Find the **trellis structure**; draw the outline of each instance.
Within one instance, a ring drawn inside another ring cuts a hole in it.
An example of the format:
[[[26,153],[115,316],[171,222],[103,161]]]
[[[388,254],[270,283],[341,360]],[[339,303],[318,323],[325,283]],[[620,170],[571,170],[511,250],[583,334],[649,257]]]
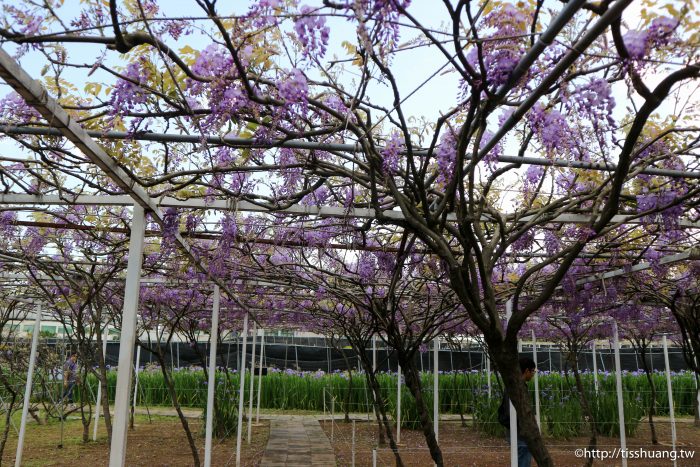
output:
[[[569,2],[558,12],[541,13],[542,4],[518,16],[516,7],[505,2],[465,15],[465,2],[445,3],[454,26],[454,55],[406,10],[405,2],[376,3],[363,12],[342,3],[324,2],[323,8],[357,22],[361,42],[350,58],[359,62],[363,82],[369,83],[373,72],[392,85],[393,107],[385,108],[344,90],[331,68],[315,63],[322,76],[306,78],[290,57],[291,71],[242,49],[248,38],[231,37],[211,1],[198,2],[222,37],[231,60],[226,70],[217,69],[220,49],[207,47],[187,63],[152,30],[154,18],[139,1],[132,20],[146,29],[137,33],[125,32],[132,24],[113,0],[108,6],[114,38],[89,36],[70,31],[45,35],[2,29],[2,38],[20,44],[80,42],[107,44],[125,55],[148,46],[165,69],[156,72],[143,60],[131,62],[117,77],[107,115],[135,119],[131,131],[94,129],[92,116],[79,114],[86,105],[62,106],[9,55],[0,48],[0,75],[29,107],[27,121],[0,121],[2,132],[21,142],[26,135],[39,138],[25,145],[42,156],[34,161],[5,155],[0,160],[19,165],[42,184],[54,180],[47,193],[25,186],[9,166],[0,172],[6,188],[0,202],[18,210],[40,206],[133,206],[123,299],[119,368],[128,368],[133,358],[140,283],[168,281],[162,277],[141,279],[147,214],[162,230],[161,246],[174,245],[201,274],[197,281],[213,288],[205,466],[211,462],[211,419],[221,292],[243,315],[243,335],[247,334],[249,316],[262,328],[267,317],[247,300],[222,268],[237,268],[250,288],[269,284],[286,292],[300,307],[311,291],[333,285],[319,270],[342,258],[321,253],[287,252],[328,247],[327,241],[304,236],[309,230],[320,235],[328,218],[344,225],[334,238],[347,241],[355,276],[347,282],[369,287],[360,264],[363,253],[394,254],[394,266],[403,264],[418,243],[424,263],[437,256],[445,265],[442,281],[450,284],[455,305],[447,310],[443,327],[461,328],[467,321],[482,332],[513,401],[511,424],[518,408],[539,464],[551,464],[517,380],[515,348],[522,325],[560,291],[563,279],[572,279],[576,288],[662,267],[682,270],[698,258],[698,128],[673,126],[643,133],[653,114],[672,92],[680,100],[684,83],[700,76],[698,63],[667,63],[677,67],[650,90],[638,70],[661,60],[644,58],[659,49],[663,59],[692,47],[693,14],[676,19],[673,27],[660,16],[650,19],[658,36],[639,46],[633,34],[622,38],[620,18],[632,0],[616,0],[601,6],[578,0]],[[463,81],[464,100],[436,121],[434,135],[409,130],[390,60],[403,18],[440,52]],[[612,123],[612,91],[606,74],[613,69],[627,78],[642,101],[622,137]],[[110,465],[124,465],[131,371],[119,372]],[[302,9],[291,13],[302,62],[323,42],[324,14]],[[282,6],[264,3],[239,18],[253,37],[268,34],[255,20],[281,30]],[[181,230],[176,210],[219,211],[219,231]],[[169,112],[133,111],[151,98],[172,107],[183,133],[141,131],[143,121],[169,127]],[[138,142],[163,143],[163,176],[128,160],[119,150],[148,160]],[[240,265],[207,252],[196,243],[199,233],[226,246],[233,240],[242,243]],[[490,202],[503,175],[525,166],[544,169],[523,174],[513,196],[502,185],[499,202]],[[237,214],[260,213],[263,227],[248,238],[238,235]],[[288,181],[259,191],[244,189],[247,173]],[[512,53],[503,64],[477,28],[483,13],[485,33]],[[618,59],[607,64],[598,47],[610,30]],[[191,163],[174,163],[181,170],[169,173],[170,147],[191,157]],[[582,144],[568,143],[565,159],[551,137],[574,139],[577,124]],[[192,92],[214,109],[226,104],[221,123],[213,110],[194,109]],[[427,441],[436,463],[441,463],[436,422]],[[19,252],[1,252],[3,260],[15,261],[25,255],[34,266],[40,263],[20,245]],[[520,131],[518,156],[504,156],[502,146],[512,144],[515,132]],[[275,238],[265,232],[286,229],[283,219],[300,239]],[[440,332],[424,323],[424,333],[405,352]],[[575,28],[587,10],[594,17],[584,32]],[[383,113],[393,132],[371,119],[372,111]],[[494,132],[489,132],[497,108],[507,109]],[[469,25],[466,39],[457,33],[464,13]],[[383,45],[382,26],[397,34]],[[473,46],[477,60],[464,56],[463,48]],[[396,286],[383,275],[376,288]],[[242,422],[239,417],[237,462],[240,458]],[[152,79],[156,74],[168,91],[159,90]],[[580,147],[596,143],[602,147],[597,153]],[[398,337],[380,328],[379,333],[389,341]],[[309,84],[322,90],[318,96],[308,93]],[[525,156],[531,150],[546,153],[546,157]],[[560,233],[555,249],[545,245]],[[328,320],[329,310],[311,310]],[[544,183],[551,182],[552,193],[542,193]],[[285,261],[272,262],[275,254],[285,254]],[[232,215],[235,233],[224,222]],[[226,151],[239,150],[233,163]],[[42,226],[63,229],[61,221]],[[24,220],[14,218],[8,224],[21,226]],[[500,320],[505,313],[510,319],[504,328]],[[515,209],[502,209],[502,203],[518,205]],[[296,298],[294,279],[302,284]],[[588,71],[573,71],[575,62]],[[238,401],[243,404],[243,377]],[[616,162],[606,151],[618,151]],[[55,140],[69,139],[71,148]],[[568,82],[582,82],[569,91]],[[531,28],[519,30],[531,18]],[[196,149],[179,150],[178,143]],[[102,173],[89,173],[94,164]],[[657,255],[642,261],[650,250]],[[563,124],[572,134],[561,134]]]

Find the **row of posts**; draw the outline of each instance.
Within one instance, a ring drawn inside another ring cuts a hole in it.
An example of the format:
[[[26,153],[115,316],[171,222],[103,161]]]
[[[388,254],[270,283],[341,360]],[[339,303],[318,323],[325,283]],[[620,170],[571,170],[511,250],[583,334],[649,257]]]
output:
[[[134,205],[126,279],[118,364],[118,369],[128,368],[130,371],[118,371],[115,395],[115,404],[110,453],[110,467],[123,467],[125,463],[127,440],[130,389],[134,375],[130,370],[134,356],[134,344],[136,340],[136,323],[145,228],[144,210],[140,205]],[[218,324],[220,297],[219,287],[215,285],[209,363],[209,379],[207,399],[207,415],[205,430],[205,467],[211,467],[212,430],[216,366],[216,350],[218,338]],[[41,307],[37,306],[32,338],[32,343],[15,462],[16,467],[21,465],[27,418],[32,388],[32,384],[41,320]],[[246,314],[244,322],[241,362],[238,420],[238,429],[236,451],[236,465],[241,466],[241,449],[244,388],[246,368],[246,337],[248,330],[248,315]],[[248,413],[248,443],[250,443],[252,428],[251,420],[253,391],[253,378],[251,377],[250,390],[250,403]],[[132,401],[135,407],[138,381],[138,362],[135,366],[136,382]],[[253,357],[251,365],[251,375],[255,372],[255,336],[258,332],[254,332],[253,343]],[[93,439],[96,439],[100,410],[96,409]],[[261,377],[259,377],[256,422],[259,418],[259,406],[261,390]],[[106,352],[107,330],[105,326],[105,336],[103,340],[103,356]],[[102,389],[100,381],[97,398],[98,404],[101,398]],[[261,376],[263,367],[261,354],[259,370]],[[264,353],[264,330],[262,333],[263,345],[260,353]],[[138,347],[136,363],[139,361],[140,347]]]
[[[613,321],[613,333],[616,387],[621,451],[625,453],[626,449],[625,417],[624,412],[619,337],[617,323]],[[672,449],[676,450],[677,439],[670,367],[667,337],[663,335],[662,340],[669,405],[671,427]],[[438,362],[439,338],[435,338],[433,348],[433,356],[434,360],[433,371],[433,410],[434,430],[436,441],[439,441],[438,384]],[[512,467],[518,467],[517,413],[511,402],[510,407],[510,462]],[[401,369],[400,364],[397,369],[397,402],[396,433],[397,443],[400,443],[401,431]],[[535,401],[535,414],[537,425],[541,430],[540,404],[538,375],[536,371],[534,377]],[[490,364],[490,358],[486,352],[486,363],[488,394],[490,398],[492,392]],[[595,342],[592,347],[594,366],[593,374],[595,391],[598,392],[599,387],[595,356]],[[532,356],[537,367],[536,337],[533,329],[532,334]],[[373,339],[373,371],[376,371],[376,350],[375,339]],[[354,457],[355,433],[353,420],[353,450],[352,454],[354,467]],[[622,467],[627,467],[627,457],[622,457]],[[376,465],[376,450],[373,450],[373,465]],[[518,342],[518,351],[522,352],[522,342]],[[675,458],[673,466],[677,465]]]
[[[213,429],[213,412],[216,382],[216,365],[220,295],[219,287],[215,285],[208,373],[208,387],[205,429],[205,451],[204,466],[211,467],[211,456]],[[21,463],[37,348],[41,317],[41,306],[37,305],[30,356],[15,463],[18,467]],[[236,451],[236,464],[240,466],[242,431],[248,324],[248,314],[244,318],[242,337],[241,368],[239,395],[238,420]],[[616,387],[620,436],[620,447],[624,452],[626,445],[625,422],[617,324],[613,322],[613,329]],[[671,424],[672,447],[675,451],[677,441],[667,338],[663,335],[662,340],[665,365]],[[517,415],[511,403],[510,409],[511,465],[517,466]],[[396,427],[398,444],[401,438],[401,368],[398,365],[397,392],[397,410]],[[256,421],[259,421],[264,345],[264,329],[260,335],[262,341],[258,379]],[[433,341],[433,393],[438,395],[438,363],[439,337]],[[247,440],[249,444],[252,436],[252,419],[254,392],[254,378],[250,377],[249,389],[248,424]],[[540,406],[538,372],[534,374],[535,403],[535,414],[538,427],[540,427]],[[433,415],[435,438],[439,440],[439,397],[433,397]],[[251,376],[255,371],[257,329],[254,325],[252,336]],[[592,348],[594,365],[593,374],[595,392],[599,387],[595,355],[596,350],[594,342]],[[490,363],[487,352],[486,362],[488,394],[492,394]],[[373,372],[377,370],[377,355],[376,338],[373,338],[372,351]],[[93,432],[93,440],[96,440],[100,413],[99,407],[95,413]],[[132,403],[135,408],[138,383],[138,364],[137,363]],[[537,366],[536,337],[532,330],[533,360]],[[96,400],[98,405],[101,399],[102,385],[99,380]],[[105,328],[102,350],[104,356],[106,351],[107,333]],[[628,463],[623,456],[622,463],[623,467]],[[137,362],[139,357],[140,347],[137,347]],[[522,342],[518,342],[521,351]],[[115,407],[115,418],[118,413]],[[132,374],[128,371],[122,373]]]
[[[144,211],[141,206],[135,204],[130,240],[118,365],[119,369],[130,368],[134,357],[134,345],[136,338],[136,325],[145,224]],[[123,467],[125,460],[129,411],[129,394],[133,375],[131,371],[118,371],[115,398],[115,412],[110,452],[110,467]],[[220,296],[219,286],[215,286],[210,339],[209,374],[205,434],[205,467],[211,467],[212,431],[216,367],[216,357]],[[41,318],[41,307],[37,306],[28,371],[15,464],[19,467],[21,462]],[[238,424],[236,450],[236,467],[241,465],[241,449],[248,324],[247,312],[243,324],[238,416]],[[620,447],[624,452],[626,444],[620,359],[620,349],[617,324],[613,322],[615,369],[620,435]],[[438,360],[439,338],[435,338],[433,347],[434,359],[433,410],[434,430],[437,441],[439,432],[438,403]],[[676,433],[667,340],[663,335],[663,344],[672,432],[672,447],[676,449]],[[511,403],[510,411],[511,435],[511,466],[517,466],[517,422],[515,410]],[[401,370],[399,364],[397,390],[397,442],[400,442],[401,392]],[[251,377],[248,416],[248,442],[250,442],[252,426],[251,421],[252,407],[253,381]],[[538,376],[535,372],[535,408],[538,427],[540,421]],[[486,354],[488,392],[491,396],[490,358]],[[254,372],[256,330],[253,331],[251,376]],[[598,390],[595,349],[593,345],[594,377],[594,388]],[[373,372],[377,367],[376,338],[373,338]],[[259,416],[261,380],[259,376],[256,422]],[[93,438],[95,440],[100,410],[96,410]],[[535,336],[533,330],[533,360],[537,361]],[[509,301],[506,306],[507,317],[510,318],[511,306]],[[622,466],[627,467],[627,459],[622,457]],[[98,402],[101,396],[101,383],[98,387]],[[103,353],[105,352],[107,338],[103,339]],[[262,376],[262,358],[261,354],[259,371]],[[264,352],[264,332],[262,333],[263,345],[260,352]],[[136,385],[132,403],[136,401]],[[376,460],[376,450],[373,456]]]

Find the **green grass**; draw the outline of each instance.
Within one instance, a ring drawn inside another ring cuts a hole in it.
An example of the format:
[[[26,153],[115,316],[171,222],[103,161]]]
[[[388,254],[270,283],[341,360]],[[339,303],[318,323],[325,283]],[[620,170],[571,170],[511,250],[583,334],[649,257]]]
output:
[[[333,409],[336,413],[369,411],[371,397],[363,374],[353,374],[351,388],[347,374],[338,373],[279,371],[270,371],[263,379],[260,406],[264,409],[321,412]],[[500,434],[504,429],[496,422],[496,410],[502,397],[494,374],[491,379],[492,383],[491,397],[488,396],[487,376],[481,372],[439,374],[439,404],[441,413],[472,415],[476,425],[489,434]],[[587,430],[573,376],[556,373],[540,372],[539,377],[540,399],[543,431],[554,437],[567,438],[585,434]],[[619,436],[618,413],[614,375],[601,373],[599,377],[599,392],[593,391],[593,374],[583,373],[582,380],[601,433],[612,436]],[[633,434],[646,412],[650,398],[649,384],[644,374],[624,373],[623,379],[626,430],[629,435]],[[180,370],[172,373],[177,396],[182,407],[206,407],[207,385],[202,370]],[[151,406],[171,406],[171,400],[159,370],[139,372],[139,404]],[[693,374],[685,372],[672,376],[676,415],[690,415],[694,414],[695,386]],[[237,373],[229,373],[229,382],[225,384],[223,372],[217,375],[217,400],[225,402],[228,416],[232,417],[237,408],[239,381]],[[397,402],[395,373],[380,373],[378,380],[390,414],[395,415]],[[402,388],[402,427],[418,428],[418,410],[405,384]],[[657,390],[656,414],[662,416],[669,414],[665,374],[659,373],[653,375]],[[423,397],[432,416],[433,374],[422,373]],[[110,371],[108,375],[110,400],[113,398],[116,382],[116,372]],[[92,394],[96,394],[97,382],[93,376],[88,379]],[[246,398],[250,387],[247,379],[245,386]],[[534,386],[531,382],[530,389],[534,397]]]

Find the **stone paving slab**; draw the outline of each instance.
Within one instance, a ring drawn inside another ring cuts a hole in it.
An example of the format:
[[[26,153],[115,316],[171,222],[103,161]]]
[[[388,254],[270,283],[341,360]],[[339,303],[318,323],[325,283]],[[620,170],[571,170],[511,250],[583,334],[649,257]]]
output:
[[[286,419],[271,419],[269,440],[260,465],[264,467],[275,467],[279,466],[296,467],[325,467],[336,466],[336,461],[332,447],[328,439],[317,420],[309,417],[298,417]]]

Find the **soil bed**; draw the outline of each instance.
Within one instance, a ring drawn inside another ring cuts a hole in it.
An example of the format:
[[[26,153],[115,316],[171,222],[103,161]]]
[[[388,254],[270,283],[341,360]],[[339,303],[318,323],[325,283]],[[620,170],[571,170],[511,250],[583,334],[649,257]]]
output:
[[[446,466],[502,467],[509,465],[510,447],[504,438],[492,437],[479,432],[470,426],[462,427],[460,421],[442,421],[439,430],[439,440]],[[433,464],[428,451],[421,431],[402,429],[399,449],[405,466],[428,466]],[[627,448],[631,450],[641,448],[648,451],[671,451],[671,429],[669,421],[656,422],[657,435],[661,444],[656,446],[651,445],[649,426],[643,421],[634,437],[627,437]],[[372,451],[377,441],[377,423],[368,424],[366,419],[356,421],[355,444],[355,466],[372,466]],[[557,466],[584,466],[584,459],[576,457],[574,450],[588,446],[587,436],[569,439],[547,439],[547,445]],[[678,466],[700,466],[700,428],[684,421],[677,423],[677,449],[695,451],[695,459],[678,459]],[[337,419],[333,428],[333,444],[338,466],[350,466],[352,458],[352,424]],[[673,466],[671,459],[652,459],[628,459],[628,467],[647,466]],[[611,452],[620,446],[620,439],[600,436],[596,448]],[[388,447],[379,450],[377,466],[395,466],[394,456]],[[605,466],[621,466],[621,459],[595,460],[594,465]],[[320,421],[325,432],[331,440],[331,421]]]
[[[85,445],[82,441],[82,425],[79,419],[70,418],[65,422],[63,448],[58,447],[60,440],[60,422],[52,422],[48,425],[28,424],[22,461],[22,466],[69,466],[84,465],[88,466],[108,465],[109,449],[106,431],[101,420],[96,443],[91,441]],[[179,420],[174,417],[153,416],[150,423],[147,416],[137,415],[135,429],[128,432],[126,466],[193,466],[192,455],[185,435]],[[242,465],[250,466],[259,464],[269,437],[269,421],[262,419],[259,426],[253,426],[252,440],[250,446],[243,440],[242,449]],[[213,443],[212,456],[212,465],[220,466],[235,465],[236,436],[221,441],[216,439]],[[204,439],[201,419],[189,419],[189,423],[199,450],[200,462],[204,461]],[[13,465],[18,435],[12,430],[2,460],[5,465]],[[244,424],[244,435],[248,433]]]

